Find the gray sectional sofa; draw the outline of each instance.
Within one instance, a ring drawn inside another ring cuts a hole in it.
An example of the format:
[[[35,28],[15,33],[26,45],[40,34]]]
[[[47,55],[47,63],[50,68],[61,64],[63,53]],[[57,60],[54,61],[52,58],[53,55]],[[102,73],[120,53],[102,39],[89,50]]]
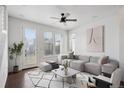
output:
[[[118,68],[119,67],[119,63],[117,62],[113,62],[115,61],[110,60],[108,56],[104,56],[100,57],[94,56],[78,55],[74,55],[72,58],[72,55],[70,59],[68,56],[69,55],[61,55],[57,56],[58,55],[54,56],[46,56],[41,59],[41,64],[40,62],[39,66],[43,71],[47,71],[52,70],[50,63],[56,63],[60,65],[61,65],[63,60],[66,59],[72,60],[70,62],[70,67],[77,70],[82,71],[80,72],[85,72],[90,73],[95,75],[99,75],[103,74],[109,77],[110,77],[114,70]]]
[[[71,60],[70,63],[70,67],[74,69],[78,70],[82,72],[86,72],[96,75],[104,74],[110,77],[113,71],[119,67],[119,63],[117,62],[110,61],[109,57],[107,56],[100,56],[102,57],[92,56],[78,55],[74,55],[74,57],[68,58],[68,55],[60,55],[59,59],[57,60],[59,60],[59,64],[61,64],[62,60],[66,59],[70,59]]]

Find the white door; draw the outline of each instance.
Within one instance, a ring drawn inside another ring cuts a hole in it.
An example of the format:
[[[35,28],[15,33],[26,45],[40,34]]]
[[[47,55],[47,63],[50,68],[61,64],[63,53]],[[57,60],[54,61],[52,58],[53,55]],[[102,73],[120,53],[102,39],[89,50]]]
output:
[[[25,28],[24,31],[24,59],[23,68],[29,68],[37,66],[37,54],[36,49],[37,51],[37,47],[36,44],[37,46],[36,41],[37,41],[36,34],[36,30],[35,30],[31,28]]]

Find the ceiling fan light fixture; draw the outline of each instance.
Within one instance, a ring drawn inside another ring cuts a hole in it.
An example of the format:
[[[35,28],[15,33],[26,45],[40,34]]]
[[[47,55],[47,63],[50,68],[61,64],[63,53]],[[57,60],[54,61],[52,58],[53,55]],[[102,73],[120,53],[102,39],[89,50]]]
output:
[[[64,13],[61,13],[62,18],[64,15]]]
[[[65,21],[71,21],[76,22],[78,20],[76,19],[72,19],[66,18],[70,16],[70,13],[61,13],[61,18],[51,17],[52,19],[56,19],[61,20],[58,22],[63,23],[68,23]]]

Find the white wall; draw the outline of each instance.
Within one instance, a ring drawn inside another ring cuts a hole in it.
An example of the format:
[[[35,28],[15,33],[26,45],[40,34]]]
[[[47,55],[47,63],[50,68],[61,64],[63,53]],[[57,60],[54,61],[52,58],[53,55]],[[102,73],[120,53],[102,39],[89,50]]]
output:
[[[8,74],[8,49],[7,38],[7,34],[4,34],[5,38],[5,44],[2,57],[2,61],[0,65],[0,88],[3,87],[5,87],[6,82]],[[1,61],[1,60],[0,59],[0,61]]]
[[[119,45],[120,53],[119,51],[120,63],[120,67],[122,68],[124,74],[124,9],[124,8],[120,11],[119,18],[120,26],[119,39],[119,43],[120,47]],[[123,73],[123,82],[124,80],[124,75]]]
[[[9,46],[13,44],[12,43],[21,41],[22,39],[23,41],[23,28],[26,27],[30,27],[36,29],[37,33],[37,42],[38,46],[37,44],[38,48],[37,46],[38,52],[38,56],[37,54],[38,59],[37,59],[39,63],[41,58],[43,55],[44,57],[44,48],[43,44],[44,46],[43,41],[43,33],[47,31],[56,32],[57,32],[61,33],[63,37],[63,42],[64,40],[62,48],[62,53],[66,53],[67,51],[67,32],[63,30],[56,28],[55,28],[48,26],[40,24],[33,22],[20,19],[12,17],[9,16],[9,20],[8,22],[9,26],[8,30],[9,28]],[[22,69],[23,55],[22,57],[21,55],[20,60],[18,60],[18,64],[20,65],[20,69]],[[9,62],[10,60],[9,65],[9,71],[12,71],[12,66],[14,65],[14,61],[13,63],[10,59]]]
[[[7,21],[8,15],[7,14],[6,7],[4,6],[0,6],[0,88],[6,87],[5,86],[8,74],[8,36],[7,25]]]
[[[111,16],[97,20],[91,23],[84,25],[82,25],[78,28],[74,30],[70,31],[69,37],[71,37],[71,34],[76,34],[76,54],[93,55],[99,56],[100,55],[107,55],[111,58],[113,58],[117,60],[119,60],[119,28],[118,19],[116,15],[115,16]],[[100,25],[104,25],[105,31],[104,29],[105,33],[104,41],[105,45],[104,43],[104,49],[105,51],[103,53],[87,52],[87,44],[86,46],[87,39],[86,41],[87,37],[86,38],[87,34],[86,32],[87,30],[88,29],[92,27],[98,26]],[[70,45],[71,47],[71,44]]]
[[[121,11],[120,9],[120,13],[119,13],[114,16],[112,16],[105,18],[102,19],[88,24],[87,25],[83,25],[77,29],[73,30],[69,32],[69,38],[71,38],[71,34],[76,34],[76,54],[93,55],[99,56],[100,55],[106,55],[113,59],[118,60],[119,62],[120,67],[122,71],[122,79],[124,82],[124,7]],[[86,37],[86,32],[88,28],[98,26],[100,25],[104,25],[105,29],[105,36],[104,40],[105,46],[104,44],[105,50],[103,53],[95,53],[87,52]],[[71,48],[71,43],[70,46]]]

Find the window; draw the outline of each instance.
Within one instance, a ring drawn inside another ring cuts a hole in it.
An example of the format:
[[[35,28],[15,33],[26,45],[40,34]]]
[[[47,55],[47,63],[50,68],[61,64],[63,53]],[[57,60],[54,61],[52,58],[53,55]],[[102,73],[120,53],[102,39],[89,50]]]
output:
[[[60,50],[61,38],[61,34],[55,34],[55,54],[60,54]]]
[[[60,54],[61,38],[61,34],[58,33],[46,32],[44,34],[44,39],[45,45],[44,49],[45,51],[45,55],[59,54]]]
[[[72,34],[71,39],[72,51],[74,51],[75,54],[76,45],[75,42],[76,44],[76,35],[74,34]]]
[[[45,55],[49,55],[53,54],[53,36],[52,32],[45,32],[44,34],[45,46]]]
[[[28,28],[25,28],[24,33],[25,38],[25,42],[26,54],[29,55],[35,55],[36,47],[36,31],[32,29]]]

